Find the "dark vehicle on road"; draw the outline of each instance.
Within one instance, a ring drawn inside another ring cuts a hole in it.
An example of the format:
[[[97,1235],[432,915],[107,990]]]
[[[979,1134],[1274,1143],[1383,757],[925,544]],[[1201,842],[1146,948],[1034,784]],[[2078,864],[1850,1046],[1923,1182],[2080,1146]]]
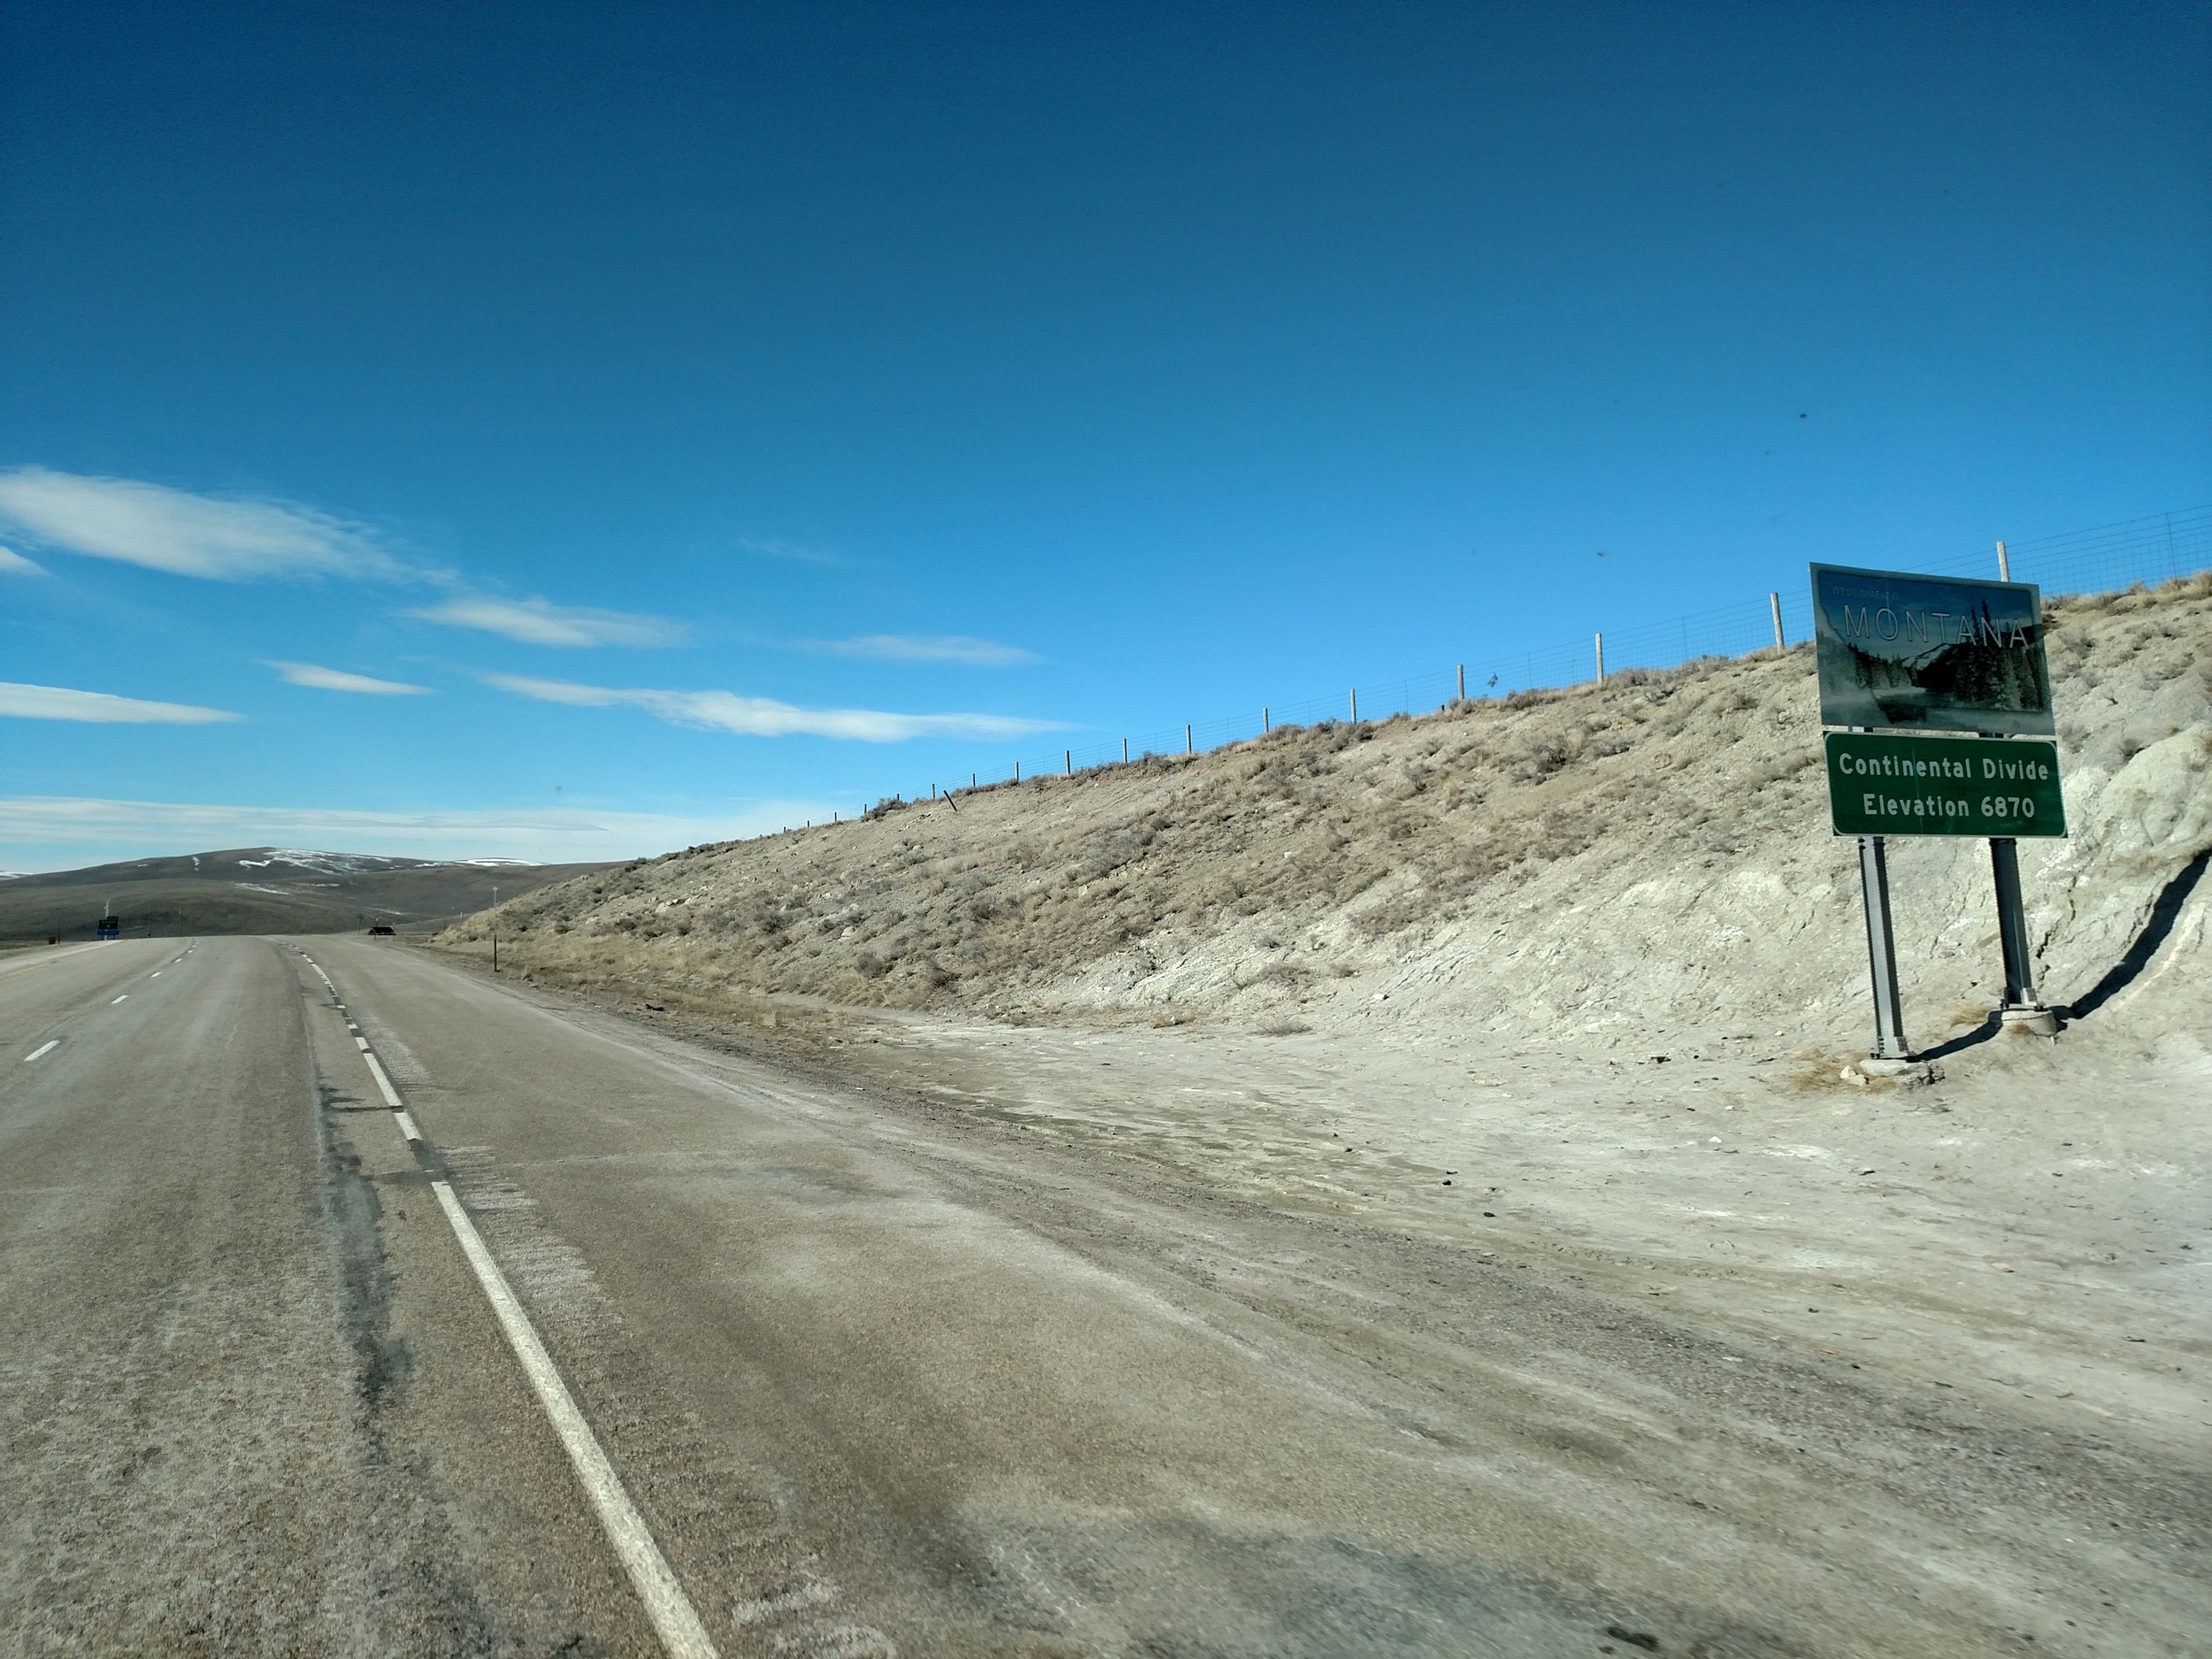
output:
[[[366,930],[370,936],[395,936],[396,931],[394,927],[386,924],[374,924]]]

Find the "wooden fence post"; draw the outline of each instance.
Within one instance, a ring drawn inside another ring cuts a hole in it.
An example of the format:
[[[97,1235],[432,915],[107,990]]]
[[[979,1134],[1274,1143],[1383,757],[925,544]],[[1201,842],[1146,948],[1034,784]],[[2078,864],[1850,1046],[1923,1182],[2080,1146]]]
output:
[[[1602,686],[1605,677],[1603,647],[1601,631],[1594,634],[1595,648],[1596,683]]]
[[[1187,746],[1186,749],[1187,755],[1194,754],[1194,749],[1192,726],[1187,722],[1186,730]]]
[[[1778,593],[1770,591],[1770,599],[1775,648],[1778,656],[1786,649]]]
[[[1352,724],[1357,724],[1358,720],[1356,696],[1356,688],[1353,687],[1349,692],[1349,704],[1350,720]]]
[[[1457,700],[1463,703],[1466,699],[1465,682],[1465,664],[1462,664],[1457,666]]]
[[[1064,776],[1072,778],[1071,749],[1064,750]]]

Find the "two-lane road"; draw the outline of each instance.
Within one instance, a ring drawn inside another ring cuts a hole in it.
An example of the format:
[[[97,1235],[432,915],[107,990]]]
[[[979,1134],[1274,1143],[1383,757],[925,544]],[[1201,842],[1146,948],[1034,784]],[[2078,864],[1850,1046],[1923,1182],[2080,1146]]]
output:
[[[406,948],[335,939],[111,945],[0,980],[0,1439],[11,1502],[0,1517],[0,1647],[11,1652],[641,1653],[700,1641],[724,1654],[1707,1654],[2185,1653],[2205,1601],[2186,1564],[2205,1517],[2200,1458],[1941,1407],[1809,1356],[1683,1328],[1480,1255],[1255,1210],[1019,1133],[713,1054],[462,972]]]

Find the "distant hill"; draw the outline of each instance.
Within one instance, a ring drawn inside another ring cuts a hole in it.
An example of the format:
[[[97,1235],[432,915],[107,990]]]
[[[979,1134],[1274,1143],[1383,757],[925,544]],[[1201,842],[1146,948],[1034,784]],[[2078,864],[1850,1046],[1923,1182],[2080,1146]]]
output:
[[[503,860],[439,861],[257,847],[133,861],[63,872],[0,878],[0,941],[91,939],[97,918],[108,908],[121,919],[123,937],[164,937],[231,933],[345,932],[382,923],[413,933],[488,908],[496,886],[500,900],[609,867],[595,864],[535,865]]]

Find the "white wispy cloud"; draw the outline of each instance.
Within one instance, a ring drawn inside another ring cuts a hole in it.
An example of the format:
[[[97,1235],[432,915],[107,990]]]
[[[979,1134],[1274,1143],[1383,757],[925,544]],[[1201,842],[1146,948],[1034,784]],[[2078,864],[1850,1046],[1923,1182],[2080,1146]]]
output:
[[[1018,647],[965,635],[918,636],[876,634],[834,641],[812,641],[812,648],[835,655],[884,661],[915,663],[944,663],[982,667],[1007,667],[1036,663],[1042,660],[1037,654]]]
[[[688,632],[680,624],[664,618],[590,608],[557,605],[541,598],[514,601],[480,595],[465,595],[407,612],[409,616],[442,625],[488,632],[529,644],[561,647],[614,646],[659,647],[680,643]]]
[[[274,669],[284,681],[300,687],[381,696],[431,695],[431,688],[407,683],[387,680],[309,664],[265,659],[265,665]]]
[[[202,579],[235,580],[277,575],[323,574],[392,580],[411,574],[362,528],[316,510],[270,501],[217,498],[136,480],[71,474],[31,465],[0,472],[0,517],[37,546]]]
[[[13,870],[67,868],[122,857],[173,855],[219,848],[270,845],[431,858],[511,857],[538,863],[589,862],[651,855],[686,846],[749,836],[830,818],[829,804],[798,801],[755,801],[678,814],[567,808],[382,811],[70,797],[0,797],[0,855]]]
[[[486,674],[484,682],[526,697],[578,707],[638,707],[672,725],[757,736],[810,735],[874,742],[893,742],[926,737],[956,737],[1000,741],[1061,728],[1056,723],[972,713],[908,714],[865,710],[808,710],[772,699],[742,696],[723,690],[689,691],[605,687],[504,674]]]
[[[788,561],[829,566],[842,565],[846,562],[835,554],[771,538],[739,537],[739,544],[757,556]]]
[[[452,572],[408,564],[388,551],[368,527],[311,507],[273,500],[217,497],[134,480],[73,474],[35,465],[0,471],[0,522],[33,547],[126,563],[174,574],[231,581],[273,576],[325,575],[431,584],[451,596],[405,614],[441,625],[484,631],[533,645],[661,647],[681,643],[691,631],[671,618],[598,608],[559,605],[542,598],[511,599],[469,593]],[[40,565],[9,548],[0,546],[0,574],[44,574]],[[780,557],[811,557],[808,550],[774,545]],[[332,688],[368,692],[372,687],[319,681]]]
[[[0,716],[104,724],[172,724],[197,725],[240,720],[242,716],[225,710],[171,703],[141,700],[103,693],[28,684],[0,682]]]

